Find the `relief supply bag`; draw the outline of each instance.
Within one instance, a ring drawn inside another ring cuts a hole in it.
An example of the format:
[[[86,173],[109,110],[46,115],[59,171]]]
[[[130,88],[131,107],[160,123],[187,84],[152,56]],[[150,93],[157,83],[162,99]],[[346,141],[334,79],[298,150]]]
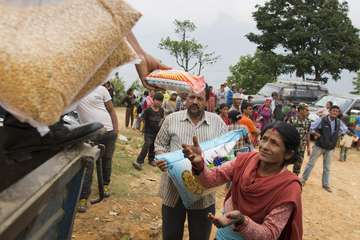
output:
[[[168,173],[170,177],[177,189],[185,207],[188,208],[194,203],[204,196],[216,191],[216,188],[206,189],[201,185],[192,173],[191,161],[184,157],[182,150],[178,150],[168,153],[161,154],[156,156],[156,160],[166,160],[168,167]],[[243,142],[243,138],[248,136],[248,134],[244,127],[227,133],[214,139],[200,143],[200,146],[204,155],[204,160],[207,167],[210,168],[216,167],[227,161],[235,159],[234,148],[239,141]]]
[[[161,88],[181,92],[192,92],[199,93],[205,90],[205,81],[204,77],[191,75],[190,73],[180,70],[171,70],[156,70],[149,74],[144,80],[149,84]]]
[[[57,122],[67,108],[106,80],[106,76],[116,67],[134,60],[137,56],[129,46],[125,39],[141,15],[122,0],[45,0],[39,5],[39,1],[11,0],[0,0],[0,93],[0,105],[15,116],[21,121],[25,121],[38,128],[43,128]]]

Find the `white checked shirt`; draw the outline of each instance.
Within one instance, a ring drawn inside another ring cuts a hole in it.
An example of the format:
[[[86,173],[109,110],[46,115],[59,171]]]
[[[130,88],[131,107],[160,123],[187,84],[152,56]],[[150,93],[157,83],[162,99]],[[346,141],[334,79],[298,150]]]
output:
[[[157,155],[162,153],[169,152],[181,149],[181,144],[192,144],[193,136],[197,136],[200,143],[201,142],[215,138],[226,133],[227,131],[227,127],[221,118],[216,114],[208,112],[205,112],[203,119],[196,125],[191,121],[187,113],[187,110],[176,112],[167,116],[164,121],[160,130],[157,135],[155,142],[155,152]],[[179,198],[179,194],[175,186],[166,172],[162,174],[160,186],[160,195],[163,200],[163,204],[170,207],[175,207],[176,204]],[[204,209],[215,203],[215,194],[209,194],[198,201],[191,206],[190,209]]]

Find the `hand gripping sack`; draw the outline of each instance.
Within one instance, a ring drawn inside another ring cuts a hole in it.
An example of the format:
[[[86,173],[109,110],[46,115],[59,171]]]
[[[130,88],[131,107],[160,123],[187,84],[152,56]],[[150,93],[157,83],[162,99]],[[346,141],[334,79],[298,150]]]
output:
[[[216,188],[206,189],[202,186],[200,184],[192,173],[192,168],[191,163],[183,154],[181,150],[171,152],[155,156],[156,160],[165,160],[168,165],[168,173],[170,177],[177,189],[185,207],[188,208],[194,203],[206,195],[215,191],[216,191]],[[200,143],[200,146],[203,152],[205,164],[210,168],[219,166],[226,161],[230,161],[234,159],[234,148],[238,141],[242,141],[242,138],[247,137],[247,131],[243,128],[241,128],[227,133],[214,139]]]
[[[136,56],[123,39],[142,15],[121,0],[82,0],[42,1],[46,3],[39,5],[30,4],[21,6],[24,1],[19,0],[11,1],[1,0],[0,5],[0,50],[0,104],[20,120],[28,122],[36,127],[50,125],[56,122],[67,107],[105,80],[104,76],[109,73],[110,65],[116,67],[114,61],[120,65],[133,60]],[[122,49],[120,57],[115,61],[108,58],[119,56],[119,52],[115,53],[118,49]],[[91,80],[91,86],[86,85]]]

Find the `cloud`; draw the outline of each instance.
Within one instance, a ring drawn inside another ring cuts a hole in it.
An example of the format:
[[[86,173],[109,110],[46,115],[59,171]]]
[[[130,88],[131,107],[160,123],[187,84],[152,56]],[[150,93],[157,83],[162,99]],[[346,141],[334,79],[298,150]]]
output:
[[[139,0],[133,0],[129,3],[140,11],[144,13],[144,19],[151,22],[156,22],[156,25],[163,25],[170,20],[175,18],[182,19],[190,19],[196,23],[200,27],[207,25],[210,25],[216,21],[220,15],[227,15],[240,22],[247,22],[252,21],[251,13],[255,10],[254,5],[265,2],[263,0],[259,1],[251,0],[229,0],[225,1],[211,0],[199,0],[195,1],[185,0],[153,0],[149,1]]]

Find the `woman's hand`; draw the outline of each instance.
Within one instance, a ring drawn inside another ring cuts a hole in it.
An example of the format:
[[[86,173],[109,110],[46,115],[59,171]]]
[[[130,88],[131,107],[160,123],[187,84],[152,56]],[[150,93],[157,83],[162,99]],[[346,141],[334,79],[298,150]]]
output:
[[[236,223],[240,223],[241,224],[244,220],[244,215],[239,212],[241,211],[235,210],[233,211],[231,211],[223,215],[217,216],[212,215],[214,214],[209,213],[208,216],[209,220],[218,228],[222,228]]]
[[[203,161],[202,156],[202,151],[198,142],[198,140],[196,136],[193,136],[193,145],[184,144],[182,145],[183,149],[183,153],[185,157],[189,159],[191,162],[191,163],[195,164],[199,163]]]

